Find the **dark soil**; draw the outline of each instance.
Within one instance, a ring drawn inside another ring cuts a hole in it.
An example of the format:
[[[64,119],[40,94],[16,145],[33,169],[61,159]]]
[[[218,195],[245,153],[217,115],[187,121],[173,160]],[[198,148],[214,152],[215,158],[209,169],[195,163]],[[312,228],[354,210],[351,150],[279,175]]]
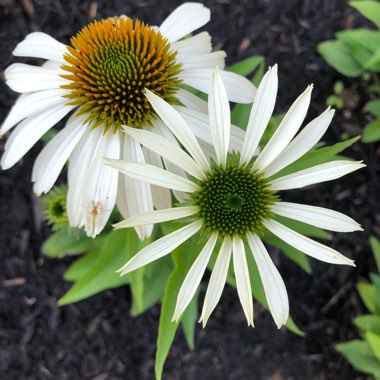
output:
[[[357,268],[346,268],[313,261],[313,274],[309,277],[277,251],[272,251],[274,259],[284,277],[289,292],[292,316],[306,334],[304,339],[284,329],[277,331],[269,314],[256,307],[256,329],[247,329],[235,289],[226,288],[221,302],[205,330],[197,326],[195,351],[189,351],[181,332],[177,335],[165,366],[164,379],[366,379],[365,375],[358,374],[334,349],[335,344],[358,336],[352,322],[353,317],[365,311],[355,290],[356,281],[375,268],[368,242],[370,234],[379,235],[380,215],[378,206],[379,182],[379,146],[357,144],[346,153],[353,158],[366,160],[367,168],[336,181],[289,194],[292,200],[333,208],[352,216],[365,227],[365,232],[335,235],[330,245],[356,260]],[[33,161],[42,145],[38,145],[11,170],[0,173],[0,244],[1,250],[0,283],[0,379],[153,379],[155,347],[160,307],[156,306],[137,319],[129,317],[130,295],[127,288],[104,292],[74,305],[58,308],[56,302],[70,286],[61,278],[70,261],[48,260],[41,255],[40,246],[49,233],[42,221],[41,208],[31,189],[30,179]],[[311,81],[315,86],[309,118],[314,117],[323,110],[325,101],[339,75],[316,53],[316,43],[333,37],[336,31],[353,26],[367,25],[343,0],[271,0],[221,0],[205,3],[212,9],[212,20],[206,28],[211,32],[215,47],[227,51],[229,64],[251,55],[264,54],[268,65],[279,63],[280,85],[277,112],[284,111]],[[162,2],[147,0],[114,1],[0,0],[0,69],[15,61],[10,52],[24,36],[33,31],[44,31],[64,42],[83,25],[91,21],[97,7],[96,18],[125,13],[157,25],[181,2],[173,0]],[[343,133],[353,136],[359,134],[366,121],[362,109],[365,99],[363,89],[352,80],[345,80],[350,102],[345,112],[338,112],[324,139],[329,143],[337,142]],[[17,96],[0,81],[0,121],[4,118]],[[1,151],[4,141],[0,141]]]

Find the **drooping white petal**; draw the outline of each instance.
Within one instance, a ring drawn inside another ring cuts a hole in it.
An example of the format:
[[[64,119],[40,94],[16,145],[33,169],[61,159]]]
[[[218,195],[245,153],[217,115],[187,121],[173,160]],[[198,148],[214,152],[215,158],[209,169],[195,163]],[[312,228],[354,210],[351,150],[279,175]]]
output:
[[[275,214],[293,219],[327,230],[339,232],[349,232],[362,230],[361,226],[351,218],[339,212],[320,207],[294,203],[284,202],[278,202],[271,206],[271,211]]]
[[[253,306],[251,284],[250,279],[245,252],[244,243],[240,237],[233,237],[233,263],[238,294],[245,315],[249,326],[254,326],[253,317]]]
[[[28,94],[24,94],[20,95],[1,127],[0,134],[4,134],[14,126],[25,118],[37,113],[40,113],[53,107],[60,105],[64,105],[66,101],[62,96],[68,92],[62,89],[54,89]]]
[[[206,101],[188,91],[183,89],[179,89],[175,95],[175,96],[185,107],[183,108],[189,108],[196,111],[206,114],[208,113],[208,105]]]
[[[168,254],[199,231],[202,225],[202,221],[196,221],[157,240],[140,251],[122,267],[118,271],[123,275],[133,271],[158,259]]]
[[[65,128],[58,133],[44,148],[38,156],[34,164],[32,175],[32,180],[34,183],[34,192],[38,195],[46,193],[51,189],[76,145],[77,145],[83,134],[88,127],[88,123],[84,124],[85,120],[88,116],[79,116],[73,115],[66,124]]]
[[[220,74],[230,101],[238,103],[251,103],[255,97],[256,89],[248,79],[234,73],[222,70]],[[209,88],[209,84],[212,73],[212,69],[196,69],[188,71],[185,71],[180,74],[180,78],[183,79],[184,83],[207,94]]]
[[[169,189],[160,187],[155,185],[151,185],[152,196],[153,200],[153,204],[156,209],[166,209],[172,207],[172,202],[171,193]],[[163,164],[161,158],[155,153],[143,147],[143,152],[146,163],[153,165],[160,168],[163,168]]]
[[[133,178],[170,189],[188,192],[194,192],[197,188],[195,184],[189,180],[159,168],[157,168],[151,165],[121,160],[116,160],[106,159],[105,162],[122,173]]]
[[[330,109],[330,106],[326,111],[310,122],[289,144],[265,170],[266,176],[272,176],[301,157],[311,149],[320,139],[324,134],[332,120],[335,111]]]
[[[59,76],[63,72],[57,70],[48,68],[35,66],[19,63],[14,63],[8,67],[5,71],[6,84],[14,91],[21,93],[45,90],[56,89],[69,82]]]
[[[310,103],[311,93],[314,86],[309,85],[305,91],[298,97],[284,117],[278,128],[258,157],[254,165],[254,169],[264,170],[286,147],[299,129],[306,115]]]
[[[175,9],[166,19],[161,25],[159,29],[163,36],[167,38],[169,42],[174,42],[191,33],[209,22],[210,18],[210,10],[201,4],[197,3],[184,3]]]
[[[126,176],[124,182],[127,199],[128,215],[133,217],[135,215],[153,211],[153,198],[150,184],[146,182]],[[133,162],[137,162],[141,164],[145,164],[145,158],[140,144],[134,139],[124,134],[122,135],[123,145],[122,158]],[[147,225],[134,227],[141,241],[142,240],[150,236],[153,230],[153,224],[149,224]]]
[[[178,219],[193,215],[199,211],[199,208],[196,206],[185,206],[183,207],[179,207],[159,210],[155,210],[150,212],[141,213],[133,216],[125,220],[115,224],[112,226],[116,229],[127,228],[136,226],[140,226],[148,224],[155,224]]]
[[[287,175],[276,179],[271,182],[271,188],[274,190],[285,190],[305,187],[309,185],[332,180],[339,178],[347,174],[366,166],[362,161],[349,161],[337,160],[322,164]]]
[[[199,285],[205,271],[210,258],[215,246],[218,236],[215,232],[209,239],[196,259],[190,269],[186,276],[178,294],[177,299],[176,305],[172,321],[178,321],[180,317],[184,311],[191,301]]]
[[[91,160],[88,171],[83,181],[83,219],[85,230],[88,236],[94,237],[100,233],[105,226],[116,203],[118,172],[103,163],[103,157],[120,158],[120,132],[115,133],[107,133],[101,136],[102,141],[98,145]]]
[[[217,68],[213,71],[211,79],[208,103],[211,134],[217,157],[219,163],[225,166],[226,164],[229,142],[230,130],[230,110],[229,103],[226,92],[219,74],[219,70]]]
[[[124,131],[130,136],[149,149],[155,152],[164,158],[181,167],[189,174],[199,179],[203,179],[204,175],[203,171],[189,155],[182,149],[179,146],[172,143],[163,137],[150,131],[128,127],[124,127]]]
[[[125,219],[129,218],[128,202],[126,189],[124,180],[126,177],[125,175],[119,172],[118,181],[118,187],[116,201],[116,205],[118,209],[121,214]],[[122,144],[121,146],[121,151],[122,149]]]
[[[272,115],[276,99],[278,86],[277,65],[272,66],[269,69],[262,79],[257,91],[255,98],[250,114],[240,159],[240,163],[248,163],[254,155],[258,147],[261,138],[267,126]]]
[[[192,57],[196,55],[201,55],[209,53],[212,51],[211,37],[208,32],[204,31],[188,38],[175,42],[171,44],[171,49],[178,52],[176,57],[179,61],[184,62],[188,57]]]
[[[24,40],[19,43],[13,51],[13,55],[17,56],[26,57],[30,57],[41,58],[60,62],[64,63],[63,55],[68,52],[66,45],[59,42],[52,37],[47,34],[40,32],[34,32],[27,35]]]
[[[334,264],[355,266],[354,261],[344,256],[335,250],[300,234],[277,222],[273,220],[269,220],[264,223],[265,227],[276,236],[290,245],[310,256],[325,262]]]
[[[263,285],[269,309],[278,328],[279,328],[287,322],[289,314],[289,303],[286,288],[283,279],[272,261],[263,243],[257,235],[249,234],[248,239],[249,244],[258,268]]]
[[[183,60],[176,58],[176,60],[183,64],[181,69],[185,72],[191,72],[192,70],[207,69],[212,69],[217,66],[221,69],[223,69],[225,65],[225,61],[226,53],[223,51],[212,52],[207,54],[199,55],[188,57],[183,58]]]
[[[147,89],[146,90],[146,95],[155,110],[165,124],[188,151],[198,164],[203,170],[208,170],[209,166],[208,162],[195,137],[190,128],[178,112],[171,106],[162,99]]]
[[[208,287],[206,293],[201,315],[199,322],[202,322],[202,326],[205,327],[210,316],[220,299],[226,280],[230,261],[231,257],[232,247],[232,242],[230,238],[224,238],[223,242],[221,247],[214,267],[210,278]]]
[[[63,118],[67,113],[71,111],[74,107],[64,105],[60,104],[60,105],[50,108],[39,114],[31,116],[19,124],[8,139],[5,145],[5,151],[1,160],[1,165],[3,169],[7,169],[11,167],[29,151],[32,147],[46,132]]]

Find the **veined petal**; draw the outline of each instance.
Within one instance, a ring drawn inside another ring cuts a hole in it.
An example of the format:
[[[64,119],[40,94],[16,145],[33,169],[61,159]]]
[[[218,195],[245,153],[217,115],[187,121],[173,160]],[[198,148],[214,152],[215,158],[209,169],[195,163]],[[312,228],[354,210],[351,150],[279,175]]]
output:
[[[334,264],[355,266],[354,261],[344,256],[335,250],[300,234],[277,222],[273,220],[269,220],[264,223],[265,227],[271,232],[279,238],[290,245],[304,253],[321,261]]]
[[[198,29],[210,21],[210,10],[201,4],[197,3],[184,3],[175,9],[166,19],[159,28],[159,31],[167,38],[169,42],[174,42]]]
[[[215,246],[218,236],[215,232],[209,239],[196,259],[187,274],[178,294],[176,305],[172,321],[178,321],[180,317],[184,311],[191,301],[198,287],[203,276],[210,258]]]
[[[123,275],[133,271],[158,259],[168,254],[199,231],[202,225],[202,221],[196,221],[157,240],[148,246],[144,248],[139,252],[122,267],[118,271]]]
[[[18,44],[12,54],[16,56],[41,58],[60,62],[64,63],[63,55],[67,52],[67,46],[59,42],[52,37],[47,34],[40,32],[35,32],[28,34],[24,40]]]
[[[212,51],[211,37],[208,32],[204,31],[188,38],[172,43],[171,46],[172,50],[177,51],[176,59],[179,59],[182,63],[187,57],[191,57],[197,55],[201,55],[209,53]]]
[[[159,168],[157,168],[151,165],[133,162],[118,160],[105,159],[106,163],[126,175],[136,179],[167,188],[180,191],[191,192],[195,191],[197,188],[195,184],[189,180]]]
[[[53,107],[60,105],[64,105],[66,101],[62,96],[68,92],[62,89],[54,89],[52,90],[41,91],[34,93],[20,95],[4,122],[1,128],[0,133],[3,135],[19,122],[32,115],[43,112]]]
[[[288,297],[285,285],[281,276],[271,259],[263,243],[257,235],[249,234],[248,239],[249,244],[258,268],[263,285],[269,309],[273,317],[278,328],[279,328],[287,322],[289,314],[289,304]]]
[[[35,66],[19,63],[14,63],[7,68],[4,73],[6,79],[6,83],[13,91],[21,93],[45,90],[56,89],[69,82],[67,80],[60,77],[61,71],[56,70],[43,67]]]
[[[220,299],[226,280],[230,261],[231,257],[232,246],[232,242],[230,238],[224,238],[223,242],[221,247],[214,267],[210,278],[208,287],[206,293],[202,311],[201,316],[199,322],[202,322],[202,326],[205,327],[210,316]]]
[[[178,112],[171,106],[162,99],[147,89],[146,90],[146,95],[155,110],[165,124],[188,151],[198,164],[203,170],[208,170],[209,166],[208,162],[195,137],[190,128],[186,123]]]
[[[5,145],[5,151],[1,160],[1,165],[3,169],[7,169],[14,165],[18,160],[22,158],[43,135],[69,112],[75,107],[72,107],[60,104],[60,105],[50,108],[39,114],[31,116],[20,123],[10,136]]]
[[[218,67],[213,71],[210,85],[208,105],[209,109],[209,113],[210,127],[213,144],[215,147],[218,162],[224,166],[226,165],[229,142],[230,130],[230,108],[226,92],[220,77]]]
[[[179,89],[175,95],[175,96],[185,107],[183,108],[189,108],[196,111],[206,114],[208,113],[208,105],[206,101],[188,91],[183,89]]]
[[[80,116],[73,115],[66,124],[65,128],[58,133],[44,148],[38,156],[34,164],[32,175],[32,181],[35,182],[33,187],[34,191],[37,195],[48,192],[52,187],[56,181],[61,171],[75,147],[88,127],[88,123],[84,124],[86,117],[82,115]]]
[[[170,221],[190,216],[198,212],[199,208],[196,206],[189,206],[187,207],[180,207],[158,210],[156,210],[135,215],[125,220],[120,222],[113,225],[114,228],[117,229],[125,228],[150,224],[162,223],[163,222]]]
[[[125,176],[124,182],[127,199],[128,215],[132,217],[141,213],[149,212],[153,211],[153,199],[151,185],[147,182]],[[145,164],[145,158],[141,147],[138,141],[127,135],[122,135],[123,143],[123,147],[122,158],[134,162]],[[136,226],[135,229],[141,241],[142,240],[150,236],[153,230],[153,225],[151,224],[141,226]]]
[[[310,122],[290,143],[265,170],[266,175],[270,177],[295,161],[306,153],[321,139],[331,122],[335,111],[330,109],[330,106],[326,111]]]
[[[248,79],[234,73],[222,70],[220,74],[230,101],[238,103],[251,103],[255,97],[256,89]],[[212,73],[212,69],[194,69],[194,70],[182,72],[180,76],[184,83],[201,91],[207,93],[209,88],[209,84]]]
[[[141,144],[158,154],[164,158],[181,167],[189,174],[199,179],[203,179],[204,175],[203,171],[187,153],[177,145],[175,145],[163,137],[150,131],[127,127],[123,127],[125,132]]]
[[[350,161],[336,160],[338,161],[333,161],[296,172],[276,179],[271,182],[271,188],[278,191],[290,189],[301,188],[309,185],[332,180],[339,178],[347,174],[366,166],[362,161]]]
[[[287,113],[274,134],[260,154],[254,164],[254,169],[264,170],[285,148],[297,132],[305,118],[310,102],[311,94],[313,87],[311,84],[295,101]]]
[[[212,69],[217,66],[221,69],[223,69],[225,65],[225,61],[226,53],[223,51],[215,51],[217,52],[206,53],[208,54],[199,55],[188,57],[183,58],[182,60],[177,58],[178,61],[182,63],[182,70],[185,72],[190,72],[191,70],[208,69]]]
[[[272,69],[271,66],[262,79],[257,91],[250,115],[244,141],[240,159],[240,163],[248,163],[254,155],[259,145],[259,143],[272,115],[276,99],[278,86],[277,65],[274,65]]]
[[[233,263],[238,294],[245,315],[249,326],[254,326],[253,319],[253,306],[251,285],[245,252],[244,243],[240,237],[233,237]]]
[[[343,232],[362,231],[362,227],[351,218],[339,212],[320,207],[294,203],[284,202],[279,202],[271,206],[271,211],[278,215],[297,220],[320,228],[332,231]]]

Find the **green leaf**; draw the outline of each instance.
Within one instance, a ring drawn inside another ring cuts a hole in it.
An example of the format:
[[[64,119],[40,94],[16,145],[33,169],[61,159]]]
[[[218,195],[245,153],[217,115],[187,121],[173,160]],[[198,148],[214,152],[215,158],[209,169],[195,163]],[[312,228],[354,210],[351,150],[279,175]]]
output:
[[[345,159],[337,154],[349,147],[361,138],[359,135],[348,140],[340,142],[331,146],[324,147],[310,151],[290,165],[280,171],[280,172],[273,176],[273,178],[277,178],[289,174],[318,165],[334,160],[341,159]]]
[[[365,17],[369,20],[373,22],[377,27],[378,28],[380,28],[380,3],[376,1],[353,1],[349,3],[351,4],[350,5],[355,8]]]
[[[369,276],[372,283],[374,287],[375,291],[375,309],[378,315],[379,314],[380,316],[380,276],[374,273],[370,273]]]
[[[374,237],[372,235],[370,238],[370,243],[375,260],[378,272],[380,273],[380,241]]]
[[[380,363],[373,354],[369,345],[367,342],[359,340],[354,340],[349,342],[336,345],[336,349],[347,359],[354,368],[360,371],[378,376],[380,375]]]
[[[365,332],[370,331],[378,335],[380,335],[380,316],[376,315],[364,315],[358,317],[354,319],[354,323],[361,331],[365,333]]]
[[[370,143],[375,142],[380,140],[380,118],[379,118],[368,123],[365,127],[363,133],[362,141],[366,143]]]
[[[365,49],[371,53],[376,52],[379,47],[380,41],[380,32],[371,30],[362,28],[363,29],[352,29],[341,31],[336,34],[338,40],[344,43],[350,47],[353,48],[357,46],[360,46]]]
[[[349,77],[359,77],[362,73],[362,69],[360,66],[352,56],[350,48],[344,43],[340,41],[336,40],[331,40],[320,43],[317,47],[318,51],[329,64],[342,74]]]
[[[367,308],[371,313],[375,313],[376,307],[375,287],[372,285],[365,282],[359,282],[357,285],[357,289],[361,298],[363,302]]]
[[[380,50],[379,48],[365,64],[364,67],[370,71],[379,72],[380,70]]]
[[[262,56],[255,56],[243,60],[232,65],[227,68],[227,70],[233,72],[242,76],[246,77],[253,73],[253,71],[260,67],[260,66],[264,64],[264,57]]]
[[[367,102],[366,105],[367,110],[374,116],[378,118],[380,118],[380,99],[375,99],[377,100],[372,100]]]
[[[197,321],[198,311],[198,301],[199,291],[197,291],[194,296],[194,297],[184,312],[181,320],[181,324],[187,344],[191,350],[194,349],[194,344],[195,326]]]
[[[65,226],[55,232],[46,240],[42,246],[42,252],[47,256],[51,258],[61,258],[67,255],[73,255],[81,253],[87,250],[92,245],[93,239],[88,238],[83,231],[76,228],[70,228],[69,226]]]
[[[103,236],[96,239],[96,242],[87,253],[76,261],[65,274],[65,278],[76,282],[71,288],[58,302],[60,306],[79,301],[106,289],[115,288],[130,282],[130,276],[121,276],[115,272],[143,246],[133,229],[128,230],[115,230]]]
[[[379,365],[380,363],[380,336],[370,331],[367,331],[365,335],[365,337],[370,346],[373,353],[375,357],[379,360]]]

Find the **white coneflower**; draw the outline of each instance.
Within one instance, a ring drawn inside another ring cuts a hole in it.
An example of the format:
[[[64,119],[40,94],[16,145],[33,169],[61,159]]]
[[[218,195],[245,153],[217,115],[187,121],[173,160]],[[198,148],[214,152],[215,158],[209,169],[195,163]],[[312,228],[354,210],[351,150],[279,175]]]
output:
[[[69,160],[68,177],[69,190],[67,204],[69,221],[72,226],[84,226],[89,235],[95,236],[103,229],[116,202],[124,217],[172,205],[168,189],[151,188],[149,184],[128,178],[124,179],[102,162],[104,157],[119,158],[140,162],[161,163],[160,158],[150,153],[145,154],[139,144],[134,139],[120,132],[122,124],[134,128],[152,128],[156,134],[175,140],[158,119],[144,94],[146,88],[170,103],[179,103],[198,110],[204,107],[200,99],[180,87],[184,83],[206,93],[208,80],[215,65],[224,66],[225,52],[212,52],[211,37],[206,31],[185,39],[181,39],[207,23],[210,18],[210,10],[198,3],[185,3],[177,8],[158,28],[124,16],[95,21],[82,29],[71,41],[72,46],[65,45],[46,34],[38,32],[29,34],[16,48],[12,54],[19,56],[42,58],[48,60],[42,67],[18,63],[13,64],[5,70],[6,82],[11,89],[21,94],[1,128],[1,135],[18,125],[7,141],[1,163],[3,169],[10,168],[51,128],[71,111],[75,111],[68,121],[64,129],[53,138],[42,151],[35,162],[32,177],[36,194],[46,193],[51,189],[67,160]],[[255,90],[248,80],[233,73],[223,72],[223,78],[228,84],[230,100],[237,102],[252,102]],[[141,239],[151,234],[152,226],[135,227]],[[240,136],[242,131],[235,129]]]
[[[230,137],[230,111],[225,89],[217,70],[212,78],[209,97],[209,121],[217,159],[210,162],[204,154],[191,130],[172,106],[147,90],[147,95],[155,110],[188,152],[179,151],[169,142],[163,145],[161,139],[150,132],[127,128],[126,133],[147,147],[184,169],[189,174],[187,179],[162,169],[145,164],[114,160],[106,160],[110,165],[128,176],[174,190],[187,192],[188,196],[187,202],[178,207],[137,215],[117,224],[116,228],[132,227],[189,217],[193,222],[161,238],[140,251],[119,270],[125,274],[162,257],[196,234],[207,237],[207,241],[191,267],[180,289],[173,318],[177,321],[191,300],[201,280],[217,241],[221,244],[210,279],[203,306],[201,321],[205,324],[220,298],[232,256],[238,294],[249,325],[253,325],[253,306],[245,243],[247,243],[257,264],[270,310],[278,327],[286,323],[289,311],[287,292],[283,281],[260,238],[260,233],[268,230],[287,243],[308,255],[328,263],[354,265],[352,261],[334,250],[294,231],[275,220],[274,215],[281,215],[328,230],[347,232],[362,229],[355,221],[341,213],[318,207],[281,201],[277,191],[298,188],[338,178],[364,166],[361,162],[343,161],[333,161],[275,179],[270,177],[302,156],[317,143],[326,130],[333,116],[333,111],[329,109],[312,121],[293,139],[304,119],[310,102],[311,86],[294,102],[276,131],[255,161],[253,156],[273,111],[278,87],[277,66],[273,66],[266,74],[261,82],[251,112],[243,147],[240,153],[228,153]]]

